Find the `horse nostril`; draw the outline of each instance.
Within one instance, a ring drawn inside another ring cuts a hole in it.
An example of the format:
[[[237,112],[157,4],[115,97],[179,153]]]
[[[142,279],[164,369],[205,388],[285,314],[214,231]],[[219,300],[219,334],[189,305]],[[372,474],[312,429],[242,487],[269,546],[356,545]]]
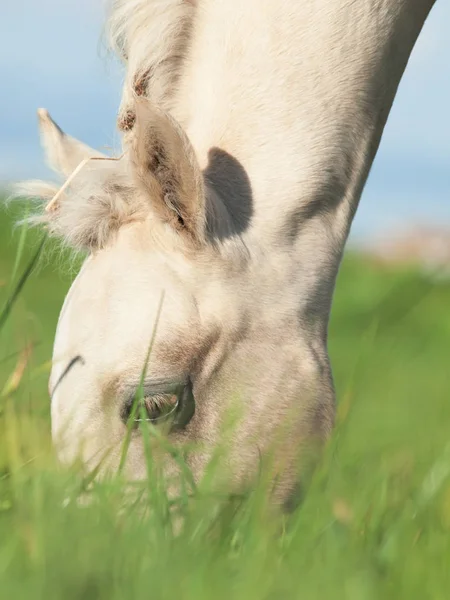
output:
[[[83,358],[80,354],[72,358],[56,382],[52,390],[49,389],[51,399],[59,386],[72,369],[77,363],[86,364]],[[50,387],[50,381],[49,384]]]

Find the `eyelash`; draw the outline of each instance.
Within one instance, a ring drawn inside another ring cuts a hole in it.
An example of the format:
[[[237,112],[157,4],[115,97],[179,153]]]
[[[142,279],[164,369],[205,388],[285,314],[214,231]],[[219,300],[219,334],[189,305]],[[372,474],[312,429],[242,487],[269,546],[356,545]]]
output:
[[[195,412],[195,399],[193,395],[192,382],[190,378],[180,382],[154,382],[145,389],[144,386],[144,397],[139,400],[139,404],[133,409],[135,401],[135,396],[129,396],[128,400],[122,405],[120,416],[122,421],[125,425],[129,424],[131,417],[135,429],[140,422],[148,422],[157,425],[168,420],[171,422],[170,431],[174,432],[185,428],[193,417]],[[145,412],[147,416],[143,416],[143,409]]]
[[[172,394],[157,393],[144,397],[141,403],[149,418],[142,418],[139,410],[133,422],[157,422],[168,417],[176,412],[179,404],[179,400],[176,395]],[[169,408],[168,412],[163,412],[165,408]],[[156,415],[151,417],[151,414],[156,411]]]

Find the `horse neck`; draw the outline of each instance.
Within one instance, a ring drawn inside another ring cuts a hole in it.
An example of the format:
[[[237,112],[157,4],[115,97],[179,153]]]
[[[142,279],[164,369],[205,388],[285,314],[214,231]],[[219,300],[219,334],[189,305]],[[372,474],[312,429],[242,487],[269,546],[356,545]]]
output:
[[[304,0],[297,2],[266,0],[230,0],[223,2],[200,0],[191,50],[180,85],[178,106],[175,112],[185,126],[210,183],[217,191],[239,223],[240,233],[276,247],[290,245],[305,249],[305,236],[311,238],[315,255],[321,248],[340,256],[400,80],[412,49],[434,0]]]

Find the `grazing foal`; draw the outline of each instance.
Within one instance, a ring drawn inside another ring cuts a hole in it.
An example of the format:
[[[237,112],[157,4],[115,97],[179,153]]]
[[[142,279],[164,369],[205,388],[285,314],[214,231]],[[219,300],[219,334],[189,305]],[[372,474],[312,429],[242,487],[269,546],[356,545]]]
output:
[[[155,424],[161,423],[173,445],[196,444],[187,460],[197,480],[218,442],[230,409],[238,407],[239,420],[227,438],[226,485],[238,490],[258,473],[261,458],[270,450],[277,459],[272,463],[275,501],[287,502],[300,479],[308,445],[325,440],[333,425],[334,393],[327,351],[327,326],[335,280],[347,235],[405,65],[433,0],[165,0],[117,0],[110,16],[111,41],[126,62],[127,72],[118,124],[124,135],[121,160],[88,160],[41,216],[50,231],[89,254],[66,299],[58,325],[51,378],[53,435],[60,459],[68,462],[80,456],[88,467],[117,468],[134,397],[145,364],[143,410]],[[68,178],[84,158],[101,156],[63,133],[43,110],[39,113],[43,143],[53,166]],[[142,438],[137,428],[132,434],[124,473],[131,479],[146,477]],[[33,181],[25,186],[26,194],[50,200],[58,188]],[[167,473],[177,473],[169,457],[161,457]]]

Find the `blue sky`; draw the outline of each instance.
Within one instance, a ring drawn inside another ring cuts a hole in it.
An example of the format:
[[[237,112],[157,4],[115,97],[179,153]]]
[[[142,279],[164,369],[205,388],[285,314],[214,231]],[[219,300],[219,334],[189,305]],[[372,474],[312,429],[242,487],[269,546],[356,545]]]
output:
[[[0,181],[28,177],[48,177],[40,150],[36,122],[36,108],[42,106],[48,108],[57,121],[69,132],[95,147],[110,146],[117,147],[118,139],[115,133],[115,117],[120,96],[121,72],[112,59],[108,59],[101,43],[104,0],[10,0],[2,3],[2,17],[0,21]],[[393,228],[412,222],[450,224],[450,35],[450,2],[438,0],[417,43],[397,95],[372,172],[362,198],[352,231],[352,239],[388,235]]]

